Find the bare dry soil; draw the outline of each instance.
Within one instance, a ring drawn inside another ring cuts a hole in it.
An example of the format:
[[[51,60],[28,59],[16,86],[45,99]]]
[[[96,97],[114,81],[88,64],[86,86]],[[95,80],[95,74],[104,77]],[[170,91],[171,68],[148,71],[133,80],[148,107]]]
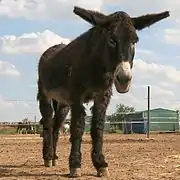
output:
[[[150,139],[146,139],[146,135],[136,135],[106,134],[104,137],[104,152],[109,165],[109,171],[111,175],[108,179],[127,180],[180,180],[180,134],[154,134],[150,136]],[[42,152],[42,139],[37,135],[5,135],[7,136],[0,135],[0,179],[5,180],[35,180],[33,179],[44,180],[68,179],[68,158],[70,150],[69,136],[59,138],[58,149],[59,161],[56,167],[47,168],[43,167]],[[90,157],[91,145],[91,141],[89,135],[84,135],[83,139],[82,150],[83,161],[82,164],[82,177],[77,179],[102,179],[96,177],[96,171],[92,165]]]

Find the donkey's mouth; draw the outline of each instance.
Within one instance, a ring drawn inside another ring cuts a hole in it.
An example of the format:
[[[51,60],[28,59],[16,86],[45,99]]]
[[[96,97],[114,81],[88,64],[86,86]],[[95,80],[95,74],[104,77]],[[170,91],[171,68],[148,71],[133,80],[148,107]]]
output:
[[[129,82],[125,84],[120,84],[116,79],[114,82],[116,89],[117,92],[120,93],[125,93],[129,92],[131,83],[131,81],[129,81]]]

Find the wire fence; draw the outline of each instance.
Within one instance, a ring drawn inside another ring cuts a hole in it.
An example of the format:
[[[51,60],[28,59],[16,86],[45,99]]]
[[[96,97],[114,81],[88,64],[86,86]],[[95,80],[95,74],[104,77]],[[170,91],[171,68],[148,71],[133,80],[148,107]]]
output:
[[[179,132],[180,130],[180,118],[179,111],[173,110],[175,111],[161,108],[153,109],[150,108],[151,105],[150,100],[152,100],[152,97],[150,97],[150,86],[148,86],[148,90],[147,97],[142,99],[147,100],[146,107],[147,110],[142,111],[132,112],[120,113],[121,117],[118,121],[114,122],[111,118],[109,120],[107,117],[105,124],[105,132],[114,132],[117,130],[125,134],[131,134],[138,133],[147,134],[147,137],[149,137],[150,132]],[[0,123],[0,130],[4,127],[15,127],[19,126],[20,127],[27,126],[27,124],[20,124],[13,122],[12,124],[10,123]],[[88,132],[90,131],[91,122],[91,118],[89,115],[86,119],[86,122],[85,131]],[[34,116],[34,121],[29,124],[29,126],[33,126],[34,125],[39,126],[39,122],[36,122],[36,117],[37,113],[27,113],[28,115],[30,114]],[[24,102],[24,100],[12,100],[6,99],[6,101],[11,102]],[[36,102],[33,100],[25,100],[25,102]],[[138,102],[142,103],[142,100]]]
[[[111,122],[105,122],[104,132],[108,133],[112,133],[131,134],[145,134],[149,139],[148,130],[148,123],[146,118],[144,121],[136,119],[133,119],[129,121]],[[40,134],[42,130],[42,128],[39,124],[39,122],[32,122],[27,124],[10,123],[8,124],[4,123],[0,123],[0,133],[3,134],[18,134],[17,129],[21,127],[22,131],[23,133],[25,128],[27,132],[25,133],[26,135],[28,131],[29,133],[27,134]],[[167,133],[174,132],[172,133],[180,132],[180,123],[179,121],[174,119],[173,121],[166,121],[161,117],[159,118],[163,120],[163,121],[151,121],[150,124],[150,133],[155,133],[153,132],[160,133]],[[91,123],[90,122],[86,122],[85,129],[85,133],[89,133],[91,125]],[[157,120],[157,116],[156,119]]]

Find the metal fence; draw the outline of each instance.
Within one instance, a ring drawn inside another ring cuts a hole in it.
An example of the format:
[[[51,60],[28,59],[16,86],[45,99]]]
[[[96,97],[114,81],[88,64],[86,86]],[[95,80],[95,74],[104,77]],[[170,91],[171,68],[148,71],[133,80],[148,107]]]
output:
[[[134,134],[134,133],[147,134],[148,137],[148,121],[147,119],[141,120],[135,118],[131,118],[129,121],[111,122],[105,122],[105,124],[104,131],[107,133],[115,133]],[[166,117],[166,119],[165,121],[161,121],[165,119],[164,117],[151,117],[150,125],[150,129],[149,127],[151,133],[158,132],[158,133],[165,132],[180,132],[180,122],[174,117]],[[2,123],[1,121],[0,126],[0,133],[7,134],[14,133],[15,135],[18,126],[20,127],[24,127],[28,125],[34,127],[34,133],[40,133],[39,131],[41,130],[40,126],[38,122],[33,122],[26,124],[20,124],[12,122],[13,123]],[[85,130],[88,133],[90,131],[91,123],[86,121]],[[159,120],[159,121],[156,120],[160,119]]]
[[[110,125],[110,130],[109,128],[110,133],[111,131],[115,132],[117,130],[121,130],[121,133],[128,134],[140,133],[141,134],[147,134],[148,137],[148,120],[146,119],[143,121],[138,120],[140,119],[133,119],[129,121],[113,122],[108,122]],[[149,128],[150,133],[167,133],[176,132],[180,132],[180,122],[173,120],[173,117],[171,120],[173,121],[153,121],[152,122],[153,118],[152,116],[151,121],[149,124],[150,127]],[[159,119],[156,117],[154,117],[155,120]],[[161,116],[160,118],[162,118]]]

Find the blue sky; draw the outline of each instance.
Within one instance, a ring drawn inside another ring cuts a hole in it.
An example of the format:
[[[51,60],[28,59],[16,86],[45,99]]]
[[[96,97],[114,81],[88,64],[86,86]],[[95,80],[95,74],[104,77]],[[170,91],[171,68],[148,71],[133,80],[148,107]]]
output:
[[[147,96],[147,85],[151,85],[152,93],[152,108],[161,107],[173,109],[179,109],[180,105],[179,89],[180,87],[180,55],[179,51],[180,37],[180,25],[178,21],[180,14],[180,1],[174,0],[173,3],[168,0],[154,0],[145,3],[143,0],[137,0],[135,5],[131,0],[124,0],[120,1],[114,0],[79,1],[75,0],[68,0],[64,1],[56,0],[51,1],[45,0],[40,1],[34,0],[15,1],[11,0],[2,0],[0,4],[0,23],[1,21],[0,35],[0,121],[18,121],[26,117],[32,119],[35,114],[39,120],[40,116],[37,104],[35,100],[36,96],[37,66],[39,58],[42,52],[52,45],[60,43],[66,38],[66,41],[73,39],[88,29],[91,25],[72,14],[73,5],[78,5],[85,8],[98,10],[107,14],[118,10],[122,10],[127,12],[134,17],[140,15],[153,12],[159,12],[170,9],[171,17],[164,20],[138,33],[140,40],[136,47],[137,49],[135,60],[135,65],[133,69],[133,81],[131,91],[124,95],[117,94],[115,91],[108,109],[108,114],[114,113],[117,103],[123,103],[134,106],[138,110],[147,108],[147,100],[143,99]],[[22,100],[20,102],[12,100]]]

